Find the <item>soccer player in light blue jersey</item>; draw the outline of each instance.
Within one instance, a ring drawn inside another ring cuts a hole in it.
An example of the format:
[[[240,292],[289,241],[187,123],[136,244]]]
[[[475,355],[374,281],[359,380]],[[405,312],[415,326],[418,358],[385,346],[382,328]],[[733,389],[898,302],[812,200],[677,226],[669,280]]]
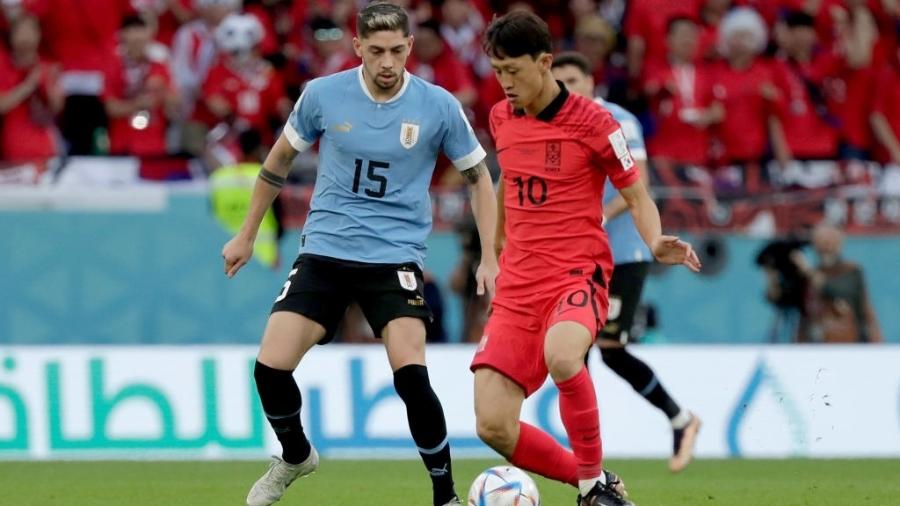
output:
[[[597,340],[603,361],[608,367],[625,380],[650,403],[665,413],[670,420],[673,430],[673,455],[669,463],[670,471],[681,472],[690,462],[700,423],[699,417],[681,408],[667,392],[648,365],[628,351],[625,346],[632,338],[633,320],[653,256],[640,236],[625,202],[608,180],[603,197],[604,225],[613,252],[614,268],[609,289],[609,312],[606,324],[600,332]],[[554,58],[552,66],[554,76],[572,92],[593,99],[594,83],[587,60],[579,53],[562,53]],[[636,117],[620,106],[596,97],[595,101],[604,106],[621,125],[628,147],[646,183],[647,177],[647,155],[641,126]]]
[[[319,168],[310,211],[300,239],[300,254],[275,302],[263,336],[254,374],[264,411],[284,450],[248,494],[247,505],[260,506],[276,503],[295,479],[312,473],[318,467],[318,455],[303,432],[300,415],[301,395],[292,373],[308,350],[331,340],[349,303],[357,301],[376,334],[384,341],[397,392],[406,405],[410,431],[432,481],[434,505],[460,504],[454,490],[446,424],[441,404],[430,385],[425,362],[425,319],[432,317],[424,299],[422,272],[426,241],[433,219],[428,189],[438,154],[443,151],[468,182],[483,255],[476,275],[479,294],[492,294],[498,269],[494,247],[497,203],[484,161],[485,155],[457,100],[450,93],[409,74],[404,68],[413,43],[406,11],[388,3],[374,3],[359,11],[354,49],[363,62],[359,68],[309,81],[265,163],[255,187],[249,212],[240,232],[224,246],[225,273],[231,278],[251,257],[254,239],[263,216],[284,183],[295,155],[319,141]]]

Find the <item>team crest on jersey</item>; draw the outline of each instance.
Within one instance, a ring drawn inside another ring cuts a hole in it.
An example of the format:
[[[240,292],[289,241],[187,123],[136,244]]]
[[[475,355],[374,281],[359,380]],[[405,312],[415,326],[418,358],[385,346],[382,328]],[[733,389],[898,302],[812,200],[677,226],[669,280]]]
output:
[[[400,284],[403,288],[407,290],[412,291],[416,290],[417,286],[417,281],[415,275],[415,273],[411,271],[399,270],[397,273]]]
[[[561,141],[547,141],[545,151],[545,165],[547,169],[559,168],[561,164]]]
[[[411,149],[417,143],[419,135],[419,124],[407,121],[401,123],[400,140],[402,146],[407,149]]]

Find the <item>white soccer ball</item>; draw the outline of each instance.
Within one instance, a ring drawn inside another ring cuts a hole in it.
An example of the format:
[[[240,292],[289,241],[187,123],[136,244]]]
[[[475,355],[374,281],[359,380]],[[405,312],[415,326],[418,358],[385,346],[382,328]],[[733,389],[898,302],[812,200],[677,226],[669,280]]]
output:
[[[510,466],[498,466],[486,470],[477,477],[470,488],[468,499],[468,506],[539,506],[540,502],[539,494],[536,485],[529,475],[520,469]]]

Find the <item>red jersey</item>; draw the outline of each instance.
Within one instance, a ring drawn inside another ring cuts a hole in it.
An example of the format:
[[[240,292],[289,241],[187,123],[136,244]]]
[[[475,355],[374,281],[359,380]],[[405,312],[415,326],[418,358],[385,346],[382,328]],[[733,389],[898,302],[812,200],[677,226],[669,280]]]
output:
[[[264,141],[268,142],[271,131],[268,121],[278,117],[278,101],[286,95],[281,78],[272,66],[262,60],[253,72],[240,73],[222,61],[212,68],[202,88],[204,97],[220,96],[228,101],[236,120],[242,120],[262,133]]]
[[[780,116],[782,121],[784,134],[793,156],[800,159],[828,159],[837,156],[838,140],[836,125],[829,124],[824,117],[827,112],[823,92],[815,102],[810,92],[810,85],[817,87],[823,84],[825,76],[830,75],[837,65],[837,61],[825,53],[806,64],[780,59],[776,64],[776,82],[784,97],[784,101]]]
[[[475,89],[470,70],[461,62],[451,48],[445,43],[441,52],[432,62],[424,63],[411,57],[407,67],[413,74],[454,94],[462,91]]]
[[[696,19],[698,12],[698,1],[692,0],[673,1],[669,0],[632,0],[628,5],[628,10],[625,17],[623,29],[628,38],[635,37],[643,39],[645,43],[644,63],[658,63],[664,61],[667,54],[667,44],[666,40],[668,23],[672,18],[682,16]]]
[[[37,0],[31,4],[31,9],[40,19],[46,45],[52,58],[60,62],[64,70],[105,71],[108,60],[113,56],[116,46],[116,35],[123,17],[133,12],[128,0]]]
[[[715,134],[723,147],[722,161],[729,163],[736,163],[758,161],[766,154],[768,143],[768,118],[777,111],[777,102],[767,97],[765,92],[767,88],[774,92],[774,74],[770,65],[763,60],[756,60],[747,69],[734,69],[724,61],[715,66],[713,92],[714,98],[722,103],[725,110],[725,119],[715,127]]]
[[[880,71],[875,89],[875,96],[873,102],[873,110],[883,114],[896,137],[900,139],[900,70],[892,66],[887,66]],[[883,163],[887,163],[891,161],[890,155],[884,146],[878,143],[875,150],[875,159]]]
[[[490,125],[495,141],[504,184],[505,233],[506,241],[501,259],[501,273],[497,281],[498,297],[493,304],[515,311],[520,306],[509,301],[546,297],[546,293],[576,277],[595,278],[600,286],[606,286],[613,267],[612,255],[601,221],[602,217],[601,202],[606,177],[610,178],[616,188],[627,187],[639,180],[639,174],[619,125],[603,107],[586,98],[570,94],[564,89],[536,118],[514,111],[507,100],[500,101],[491,111]]]
[[[54,121],[54,113],[51,109],[49,96],[51,87],[57,86],[56,75],[51,64],[42,61],[36,64],[41,73],[40,82],[31,96],[27,98],[0,117],[0,159],[19,161],[42,161],[57,155],[60,149],[56,140],[57,136]],[[8,57],[0,61],[0,95],[18,87],[36,67],[18,68]]]
[[[648,148],[652,155],[677,161],[699,165],[705,165],[709,159],[709,132],[707,127],[697,125],[697,119],[712,102],[713,77],[706,64],[700,63],[689,65],[674,65],[668,63],[647,66],[645,86],[658,90],[649,99],[656,123],[656,130],[653,136],[648,139]]]
[[[137,129],[130,116],[109,119],[110,152],[114,154],[125,154],[139,156],[148,156],[165,155],[167,150],[166,137],[168,123],[163,104],[164,97],[173,91],[173,85],[167,65],[162,62],[148,61],[133,62],[120,54],[113,60],[106,78],[105,97],[123,100],[130,100],[148,92],[159,99],[159,106],[147,112],[146,125],[138,125]]]

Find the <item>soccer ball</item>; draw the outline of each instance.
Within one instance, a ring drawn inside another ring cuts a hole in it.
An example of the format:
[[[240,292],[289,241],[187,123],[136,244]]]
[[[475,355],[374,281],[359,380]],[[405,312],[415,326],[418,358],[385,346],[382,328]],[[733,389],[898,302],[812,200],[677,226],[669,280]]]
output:
[[[498,466],[486,470],[477,477],[470,488],[468,499],[468,506],[539,506],[540,502],[538,490],[533,480],[523,470],[510,466]]]

